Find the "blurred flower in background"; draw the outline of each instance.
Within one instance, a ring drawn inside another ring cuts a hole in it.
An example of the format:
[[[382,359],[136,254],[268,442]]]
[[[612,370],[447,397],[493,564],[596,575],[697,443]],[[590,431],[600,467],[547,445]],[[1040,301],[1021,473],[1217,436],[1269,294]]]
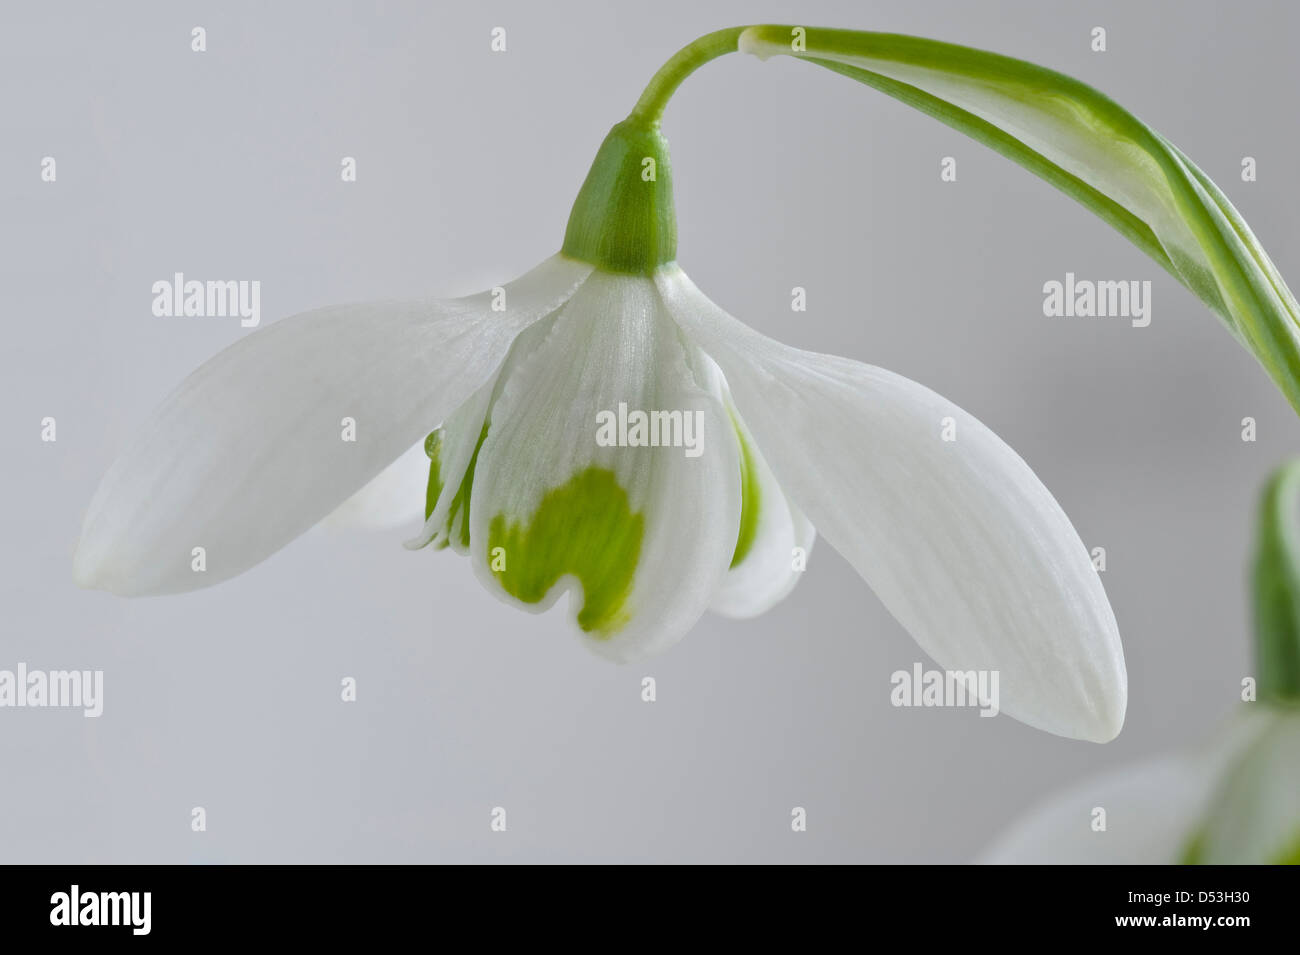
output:
[[[994,864],[1161,864],[1300,864],[1300,462],[1299,458],[1277,469],[1264,490],[1259,514],[1253,584],[1256,675],[1243,681],[1243,703],[1216,737],[1197,750],[1134,765],[1093,778],[1045,803],[1009,828],[977,861]]]

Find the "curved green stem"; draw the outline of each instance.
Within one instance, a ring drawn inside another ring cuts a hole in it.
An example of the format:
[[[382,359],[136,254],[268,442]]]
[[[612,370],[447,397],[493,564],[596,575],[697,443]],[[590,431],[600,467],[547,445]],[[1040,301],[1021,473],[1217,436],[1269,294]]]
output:
[[[723,55],[738,51],[739,38],[748,27],[735,27],[719,30],[702,36],[681,49],[664,64],[650,80],[628,118],[632,123],[653,125],[658,123],[669,100],[683,81],[699,67]]]
[[[626,120],[614,126],[602,144],[571,211],[561,252],[609,271],[647,275],[675,259],[677,232],[667,143],[659,129],[659,121],[668,102],[684,79],[705,63],[737,50],[744,27],[735,27],[706,34],[679,50],[654,75]]]

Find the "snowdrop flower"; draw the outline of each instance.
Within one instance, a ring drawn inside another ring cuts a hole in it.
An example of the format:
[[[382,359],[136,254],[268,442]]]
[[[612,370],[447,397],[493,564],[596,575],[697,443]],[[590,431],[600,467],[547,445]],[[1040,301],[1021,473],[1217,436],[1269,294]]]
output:
[[[1007,153],[1091,207],[1236,321],[1245,338],[1257,313],[1212,290],[1222,263],[1196,244],[1128,145],[1073,136],[1067,124],[1085,119],[1062,105],[1061,78],[1023,80],[1055,115],[1036,118],[1022,89],[978,83],[974,91],[1011,109],[1028,135],[1019,154],[995,135],[997,117],[941,106],[939,96],[962,94],[972,62],[996,69],[1016,61],[906,38],[782,27],[719,30],[687,46],[657,73],[630,115],[608,134],[576,199],[560,253],[505,287],[453,301],[379,303],[328,308],[274,322],[216,356],[182,383],[110,469],[90,504],[75,561],[77,581],[124,595],[177,593],[231,578],[273,554],[377,478],[384,498],[401,484],[383,469],[427,460],[425,529],[413,543],[460,550],[489,590],[525,610],[542,611],[568,592],[574,627],[593,650],[616,661],[638,660],[678,641],[708,609],[739,618],[761,613],[791,592],[818,532],[852,564],[928,654],[947,669],[999,671],[1003,712],[1052,733],[1104,742],[1120,731],[1126,706],[1126,675],[1116,622],[1084,545],[1056,501],[1021,459],[981,423],[926,387],[869,364],[797,350],[756,333],[713,304],[678,267],[670,159],[658,120],[680,81],[701,64],[736,49],[798,54],[911,102]],[[906,73],[909,58],[925,68],[902,81],[885,76],[891,64]],[[1065,172],[1046,156],[1058,138],[1066,141]],[[339,440],[342,420],[355,422],[354,441]],[[939,78],[935,92],[904,85]],[[204,547],[203,573],[191,560]],[[1102,182],[1083,181],[1095,166]]]
[[[1010,827],[985,853],[981,861],[997,864],[1144,864],[1177,863],[1240,864],[1300,864],[1300,544],[1295,525],[1300,493],[1300,459],[1277,470],[1263,496],[1254,573],[1256,678],[1243,689],[1246,702],[1213,740],[1192,752],[1166,756],[1102,775],[1053,798]],[[1104,810],[1105,829],[1096,824]]]

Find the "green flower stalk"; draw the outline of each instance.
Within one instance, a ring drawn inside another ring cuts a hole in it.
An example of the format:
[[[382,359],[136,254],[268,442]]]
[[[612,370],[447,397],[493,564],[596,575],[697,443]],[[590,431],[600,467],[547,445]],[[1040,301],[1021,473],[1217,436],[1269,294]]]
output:
[[[1116,621],[1087,551],[1065,513],[1025,462],[981,422],[920,384],[858,361],[804,352],[759,335],[712,302],[678,266],[671,162],[659,119],[683,80],[702,65],[730,52],[794,56],[876,88],[991,146],[1089,207],[1195,292],[1259,359],[1300,409],[1295,301],[1245,224],[1216,187],[1173,146],[1104,96],[1060,74],[998,55],[910,37],[784,26],[723,29],[694,41],[669,60],[604,141],[574,203],[560,252],[505,287],[454,301],[377,302],[323,309],[275,322],[217,355],[182,383],[108,470],[88,509],[73,569],[78,582],[126,596],[178,593],[226,580],[252,568],[341,506],[355,515],[398,487],[411,510],[424,503],[425,528],[410,544],[464,553],[482,584],[507,604],[537,613],[568,593],[572,628],[591,650],[618,662],[640,659],[675,644],[707,610],[741,618],[760,614],[792,592],[818,532],[849,561],[926,653],[948,670],[999,672],[1002,712],[1055,734],[1097,741],[1113,739],[1125,718],[1127,679]],[[339,421],[354,422],[353,441],[339,442]]]

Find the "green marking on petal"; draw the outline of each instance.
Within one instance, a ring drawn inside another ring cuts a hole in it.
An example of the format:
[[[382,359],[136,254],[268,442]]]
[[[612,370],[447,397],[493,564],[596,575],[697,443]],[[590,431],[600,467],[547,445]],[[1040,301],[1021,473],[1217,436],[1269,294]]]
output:
[[[445,520],[442,528],[431,541],[436,549],[444,549],[455,536],[461,550],[467,550],[470,542],[470,525],[469,521],[472,486],[478,457],[488,433],[488,424],[485,423],[470,461],[454,496],[449,503]],[[429,519],[436,508],[444,487],[440,472],[443,429],[438,429],[426,438],[425,449],[431,460],[429,481],[426,493],[425,521]]]
[[[608,639],[629,620],[623,608],[630,593],[644,534],[644,515],[631,512],[627,494],[612,471],[592,466],[580,472],[563,485],[547,491],[528,522],[509,522],[503,513],[492,517],[486,558],[505,591],[525,603],[540,603],[559,579],[567,574],[576,577],[582,586],[583,605],[576,618],[583,631]],[[497,571],[493,554],[505,559],[503,568]]]
[[[736,545],[730,565],[733,569],[742,563],[751,550],[757,535],[761,496],[760,484],[753,450],[733,416],[732,421],[740,449],[741,490],[742,498],[740,523]]]
[[[470,511],[472,486],[478,457],[488,433],[489,424],[485,423],[458,490],[449,507],[446,524],[449,538],[459,517],[459,542],[461,548],[468,549],[470,541]]]
[[[429,519],[435,509],[437,501],[441,493],[443,484],[440,475],[440,458],[443,430],[439,429],[427,435],[425,442],[425,451],[430,460],[430,470],[426,493],[425,521]]]

